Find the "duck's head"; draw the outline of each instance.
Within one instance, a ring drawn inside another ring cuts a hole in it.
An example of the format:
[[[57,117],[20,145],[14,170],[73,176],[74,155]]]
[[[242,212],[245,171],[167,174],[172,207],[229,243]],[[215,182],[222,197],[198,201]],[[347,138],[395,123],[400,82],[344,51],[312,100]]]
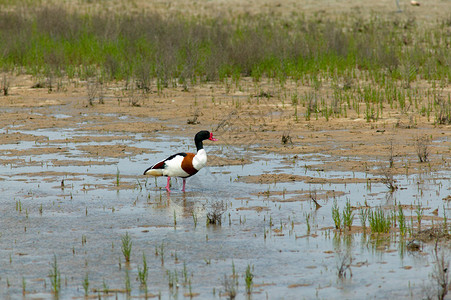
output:
[[[209,140],[213,141],[217,141],[217,139],[213,137],[213,133],[210,132],[206,130],[202,130],[204,131],[199,131],[195,136],[194,140],[196,141],[194,142],[200,142],[208,139]]]

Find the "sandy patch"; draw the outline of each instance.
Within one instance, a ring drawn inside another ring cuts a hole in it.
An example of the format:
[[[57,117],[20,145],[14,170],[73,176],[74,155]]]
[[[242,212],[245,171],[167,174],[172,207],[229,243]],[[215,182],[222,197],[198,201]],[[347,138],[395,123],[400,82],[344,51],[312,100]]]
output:
[[[267,211],[271,210],[267,207],[259,206],[251,206],[249,207],[242,207],[236,208],[237,211],[250,210],[252,210],[258,212]]]
[[[112,157],[117,158],[130,156],[134,156],[138,154],[149,153],[155,153],[156,151],[145,149],[124,145],[92,145],[94,146],[83,145],[76,148],[85,152],[91,157]]]
[[[213,155],[209,154],[208,157],[208,165],[211,166],[224,166],[237,165],[241,165],[250,164],[251,162],[250,160],[243,158],[230,158]]]
[[[325,184],[329,183],[334,184],[364,183],[373,182],[381,182],[381,178],[321,178],[281,173],[282,174],[273,174],[251,175],[238,178],[240,181],[248,183],[273,184],[280,182],[296,182],[301,181],[306,183],[319,184]]]

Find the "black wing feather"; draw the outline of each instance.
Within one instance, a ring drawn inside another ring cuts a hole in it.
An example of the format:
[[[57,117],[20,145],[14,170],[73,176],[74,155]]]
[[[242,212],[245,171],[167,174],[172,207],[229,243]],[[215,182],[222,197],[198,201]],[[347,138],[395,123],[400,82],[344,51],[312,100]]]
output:
[[[155,169],[164,169],[165,167],[165,162],[172,159],[177,156],[181,156],[186,157],[187,154],[185,153],[178,153],[173,155],[172,155],[167,158],[163,160],[158,162],[150,167],[144,171],[144,175],[148,170]]]

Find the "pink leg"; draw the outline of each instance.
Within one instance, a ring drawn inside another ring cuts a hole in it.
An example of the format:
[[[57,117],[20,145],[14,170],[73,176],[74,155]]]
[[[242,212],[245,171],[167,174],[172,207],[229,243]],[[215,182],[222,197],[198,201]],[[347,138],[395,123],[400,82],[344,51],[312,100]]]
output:
[[[183,186],[182,191],[185,192],[185,188],[186,180],[187,179],[183,178]]]
[[[170,177],[168,176],[166,188],[167,192],[170,192]]]

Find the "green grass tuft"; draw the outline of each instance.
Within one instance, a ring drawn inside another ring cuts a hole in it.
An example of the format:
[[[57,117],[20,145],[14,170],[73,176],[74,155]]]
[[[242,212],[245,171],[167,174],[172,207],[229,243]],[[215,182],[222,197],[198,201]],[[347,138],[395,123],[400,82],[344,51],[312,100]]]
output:
[[[122,241],[121,248],[122,252],[127,263],[131,262],[130,261],[131,252],[132,248],[132,243],[130,235],[129,235],[127,231],[125,235],[121,237],[121,243]]]
[[[61,288],[61,276],[58,266],[56,255],[54,255],[54,259],[51,265],[51,269],[48,276],[49,276],[50,279],[52,292],[57,296],[58,296]]]
[[[390,216],[386,215],[384,211],[380,206],[373,211],[371,208],[369,211],[368,218],[372,234],[373,233],[388,233],[391,225]]]

